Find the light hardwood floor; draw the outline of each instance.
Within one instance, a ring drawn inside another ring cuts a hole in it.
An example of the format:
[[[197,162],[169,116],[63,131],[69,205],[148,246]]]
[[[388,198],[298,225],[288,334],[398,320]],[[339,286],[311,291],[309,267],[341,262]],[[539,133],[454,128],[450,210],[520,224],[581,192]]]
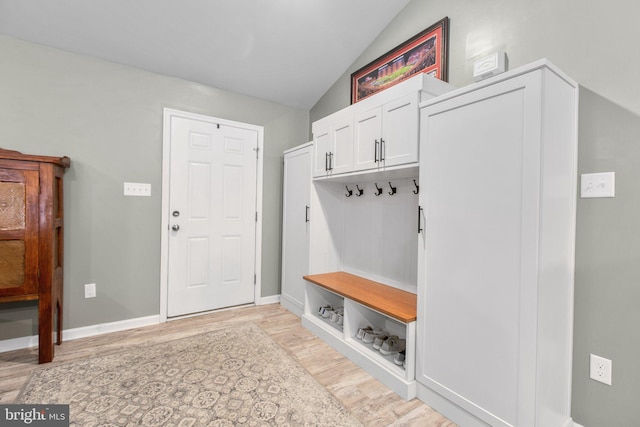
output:
[[[161,324],[64,342],[61,346],[56,346],[53,364],[94,356],[120,352],[131,346],[142,344],[159,343],[223,328],[229,325],[247,322],[254,322],[266,332],[366,426],[409,426],[432,427],[455,427],[455,424],[417,399],[407,402],[401,398],[303,327],[299,318],[278,304],[242,308],[182,319]],[[13,403],[32,370],[39,368],[37,348],[0,353],[0,404]]]

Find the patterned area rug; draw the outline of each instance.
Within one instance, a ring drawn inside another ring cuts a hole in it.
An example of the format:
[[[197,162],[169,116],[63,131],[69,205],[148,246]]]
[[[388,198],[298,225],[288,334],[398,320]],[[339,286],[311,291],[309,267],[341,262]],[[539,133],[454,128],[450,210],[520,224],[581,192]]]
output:
[[[123,353],[66,363],[34,370],[15,403],[46,404],[70,404],[71,425],[86,427],[99,426],[127,426],[131,425],[188,427],[213,426],[360,426],[359,421],[343,407],[294,360],[254,323],[149,346],[140,346]]]

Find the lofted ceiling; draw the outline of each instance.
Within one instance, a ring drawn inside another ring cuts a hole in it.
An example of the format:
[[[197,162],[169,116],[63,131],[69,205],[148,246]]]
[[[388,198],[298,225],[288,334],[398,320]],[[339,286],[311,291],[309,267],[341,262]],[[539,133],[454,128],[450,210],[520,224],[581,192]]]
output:
[[[188,80],[298,108],[310,109],[333,84],[411,0],[88,0],[0,0],[0,34],[162,74]]]

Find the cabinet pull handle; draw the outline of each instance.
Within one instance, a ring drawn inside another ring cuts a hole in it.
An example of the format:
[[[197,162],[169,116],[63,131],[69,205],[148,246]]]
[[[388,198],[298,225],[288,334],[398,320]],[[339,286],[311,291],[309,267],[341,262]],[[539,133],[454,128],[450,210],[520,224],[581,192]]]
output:
[[[421,225],[421,214],[423,210],[424,209],[420,207],[422,206],[418,206],[418,233],[420,234],[423,230],[422,226]]]
[[[385,160],[386,153],[385,146],[385,142],[381,137],[380,142],[380,162],[381,162]]]
[[[379,142],[376,138],[374,146],[374,161],[376,164],[379,160],[378,159],[378,152]]]
[[[328,157],[329,153],[327,151],[325,154],[325,171],[326,171],[330,170],[328,168]]]
[[[309,222],[309,211],[310,207],[307,205],[305,205],[305,223]]]
[[[327,170],[332,171],[333,169],[333,153],[331,152],[329,152],[329,169]]]

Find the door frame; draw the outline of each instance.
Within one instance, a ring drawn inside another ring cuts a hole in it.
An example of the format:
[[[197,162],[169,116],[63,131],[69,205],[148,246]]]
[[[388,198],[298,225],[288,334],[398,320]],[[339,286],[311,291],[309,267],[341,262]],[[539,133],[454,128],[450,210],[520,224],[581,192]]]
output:
[[[252,130],[257,132],[257,139],[256,192],[256,209],[257,215],[255,239],[255,262],[254,269],[255,275],[254,298],[254,304],[259,304],[261,296],[262,226],[263,174],[263,156],[264,128],[260,126],[177,110],[168,108],[163,108],[163,142],[161,222],[161,254],[160,277],[160,323],[169,320],[167,311],[169,276],[168,272],[169,262],[169,224],[170,220],[169,213],[170,166],[171,160],[170,156],[171,140],[170,123],[172,117],[177,117]]]

